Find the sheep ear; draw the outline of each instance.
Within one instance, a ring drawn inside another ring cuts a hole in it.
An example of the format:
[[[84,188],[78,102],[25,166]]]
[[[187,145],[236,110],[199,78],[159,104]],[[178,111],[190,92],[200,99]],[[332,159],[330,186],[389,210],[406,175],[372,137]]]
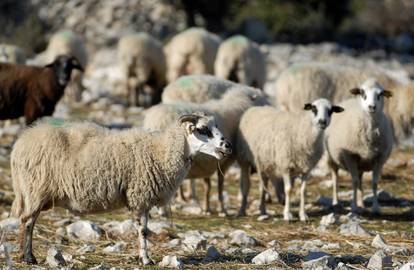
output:
[[[72,67],[72,68],[77,69],[83,72],[84,70],[82,66],[81,66],[79,62],[75,57],[71,57],[70,63]]]
[[[393,96],[392,92],[388,90],[384,90],[383,92],[383,96],[386,96],[384,97],[389,98]]]
[[[313,106],[311,103],[306,103],[304,106],[304,110],[311,110]]]
[[[353,95],[360,95],[362,93],[360,88],[354,88],[348,91]]]
[[[53,68],[55,63],[53,62],[51,63],[50,63],[44,66],[46,68]]]
[[[335,113],[339,113],[344,111],[344,108],[339,106],[334,105],[333,107],[332,105],[332,111]]]

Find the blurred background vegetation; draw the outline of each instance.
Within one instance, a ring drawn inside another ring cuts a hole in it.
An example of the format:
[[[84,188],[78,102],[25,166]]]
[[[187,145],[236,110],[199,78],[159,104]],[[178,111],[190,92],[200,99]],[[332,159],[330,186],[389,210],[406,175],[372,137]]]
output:
[[[224,0],[154,0],[153,2],[164,2],[185,13],[185,22],[187,27],[196,25],[205,27],[211,31],[226,36],[237,33],[244,34],[261,43],[283,42],[298,43],[310,43],[326,41],[334,41],[350,47],[361,49],[373,49],[380,48],[388,51],[393,50],[406,52],[408,48],[414,48],[414,0]],[[39,17],[39,7],[46,1],[38,0],[0,0],[0,23],[3,29],[0,34],[0,41],[16,44],[39,52],[46,44],[43,36],[54,28],[51,22],[46,22]],[[70,2],[75,0],[66,0]]]

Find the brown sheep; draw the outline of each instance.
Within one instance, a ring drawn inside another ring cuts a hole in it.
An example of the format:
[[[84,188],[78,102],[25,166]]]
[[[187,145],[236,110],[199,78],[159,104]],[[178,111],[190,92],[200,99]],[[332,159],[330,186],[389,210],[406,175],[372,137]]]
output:
[[[64,90],[70,80],[72,70],[77,69],[83,71],[83,69],[76,58],[63,55],[56,57],[54,62],[43,67],[39,67],[6,63],[0,63],[0,120],[15,119],[24,116],[28,125],[35,121],[39,117],[51,115],[54,112],[55,106],[64,93]]]

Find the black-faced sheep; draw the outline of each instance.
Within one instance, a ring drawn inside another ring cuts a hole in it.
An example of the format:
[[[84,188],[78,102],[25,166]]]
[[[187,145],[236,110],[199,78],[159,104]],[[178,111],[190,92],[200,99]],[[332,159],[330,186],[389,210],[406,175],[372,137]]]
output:
[[[73,69],[83,70],[76,58],[65,56],[59,56],[54,62],[44,67],[39,67],[4,63],[0,63],[0,120],[13,119],[25,116],[26,120],[26,124],[30,124],[38,118],[44,116],[50,115],[54,112],[55,106],[64,93],[64,90],[68,83]]]
[[[152,263],[147,251],[147,226],[149,211],[153,206],[167,204],[174,194],[190,168],[194,156],[201,152],[220,160],[231,153],[228,143],[216,126],[214,118],[202,115],[193,114],[182,116],[175,124],[162,132],[149,132],[138,129],[118,131],[110,130],[91,123],[64,123],[58,126],[44,122],[26,130],[16,142],[11,154],[11,169],[14,191],[16,196],[12,206],[12,216],[20,218],[20,248],[22,259],[28,263],[37,263],[32,251],[32,236],[34,224],[40,212],[55,206],[65,208],[76,214],[87,214],[111,211],[125,206],[139,216],[139,255],[144,265]]]
[[[60,55],[66,55],[75,57],[83,68],[86,69],[88,61],[88,55],[85,43],[81,36],[69,30],[63,30],[56,33],[51,37],[47,48],[45,52],[45,63],[49,63],[53,61]],[[84,87],[82,84],[83,77],[83,73],[76,70],[72,72],[71,79],[68,85],[64,95],[64,100],[69,103],[81,101],[82,93]]]

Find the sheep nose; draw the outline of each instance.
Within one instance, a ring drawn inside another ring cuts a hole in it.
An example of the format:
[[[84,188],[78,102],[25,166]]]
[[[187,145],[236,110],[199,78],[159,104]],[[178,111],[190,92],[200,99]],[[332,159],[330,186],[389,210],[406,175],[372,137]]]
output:
[[[327,121],[325,119],[321,119],[317,122],[322,125],[326,125]]]
[[[375,111],[376,107],[375,105],[370,105],[368,106],[369,110],[374,111]]]

